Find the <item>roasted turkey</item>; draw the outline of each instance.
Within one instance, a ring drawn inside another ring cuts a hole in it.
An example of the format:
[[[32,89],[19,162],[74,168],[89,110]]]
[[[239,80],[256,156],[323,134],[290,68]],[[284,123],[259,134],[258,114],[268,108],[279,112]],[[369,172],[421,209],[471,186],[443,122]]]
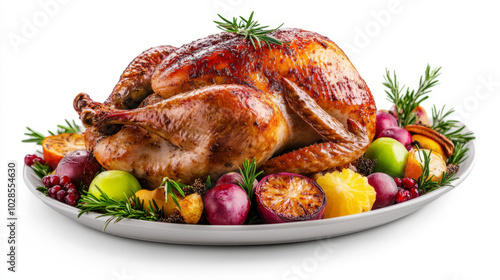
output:
[[[141,179],[146,187],[158,187],[163,176],[189,183],[198,178],[205,179],[209,174],[213,180],[227,172],[237,170],[244,160],[255,158],[258,165],[265,173],[288,172],[304,174],[314,173],[349,163],[362,156],[374,136],[376,107],[369,88],[341,49],[333,42],[320,34],[298,29],[280,29],[269,34],[286,44],[257,48],[241,36],[230,33],[222,33],[206,37],[180,47],[162,46],[147,50],[134,59],[124,72],[109,98],[103,103],[94,102],[83,92],[75,98],[74,107],[86,129],[85,137],[87,147],[93,151],[98,161],[107,169],[126,170]]]

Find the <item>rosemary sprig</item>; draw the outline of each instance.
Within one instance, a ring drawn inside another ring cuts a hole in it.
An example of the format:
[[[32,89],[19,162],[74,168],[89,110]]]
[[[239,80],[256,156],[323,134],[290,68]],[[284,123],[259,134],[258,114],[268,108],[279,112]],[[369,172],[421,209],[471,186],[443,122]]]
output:
[[[37,145],[41,145],[45,137],[44,135],[36,131],[35,131],[29,127],[26,127],[26,129],[30,132],[25,132],[27,133],[23,134],[30,137],[21,141],[27,143],[31,143],[33,142],[37,144]]]
[[[454,151],[452,156],[448,158],[447,164],[451,164],[458,165],[467,159],[466,155],[469,149],[465,144],[474,139],[475,139],[473,132],[464,132],[465,126],[460,124],[457,120],[447,120],[448,117],[456,111],[452,108],[446,111],[444,106],[439,110],[433,105],[432,112],[432,117],[433,121],[431,127],[431,128],[444,135],[453,142],[454,146]]]
[[[57,130],[57,134],[70,133],[77,133],[75,134],[81,133],[81,130],[80,126],[77,125],[74,120],[70,123],[69,121],[65,119],[66,125],[68,126],[62,125],[57,125],[58,129]],[[52,135],[56,135],[50,131],[48,132]]]
[[[48,190],[49,188],[45,186],[37,186],[36,190],[40,191],[41,192],[46,196],[48,196]]]
[[[97,218],[109,216],[105,223],[104,232],[111,221],[116,223],[126,218],[143,220],[158,221],[163,215],[163,209],[160,209],[154,200],[150,200],[148,207],[144,207],[143,202],[134,194],[131,199],[117,200],[108,196],[98,187],[97,188],[101,194],[100,198],[93,194],[86,192],[82,196],[77,206],[80,210],[78,217],[88,212],[96,212],[103,213]]]
[[[264,171],[256,172],[257,168],[257,164],[255,158],[251,162],[246,158],[241,167],[239,167],[239,171],[242,177],[242,181],[237,182],[239,185],[247,194],[251,203],[251,205],[246,222],[248,224],[257,224],[262,222],[258,213],[257,214],[256,206],[254,198],[253,185],[256,178]]]
[[[76,124],[74,120],[71,122],[65,119],[66,125],[57,125],[57,129],[56,133],[53,133],[53,132],[49,130],[48,132],[50,135],[54,135],[66,133],[81,133],[81,127]],[[29,131],[23,134],[29,137],[26,139],[22,140],[22,142],[29,143],[36,143],[37,145],[41,145],[46,136],[39,132],[35,131],[29,127],[25,128]]]
[[[432,117],[433,121],[431,127],[431,128],[444,135],[449,139],[456,145],[459,143],[467,143],[475,138],[472,132],[463,132],[466,126],[458,124],[460,123],[456,120],[446,120],[450,115],[456,111],[452,108],[446,111],[444,106],[439,110],[433,105],[432,112]]]
[[[256,42],[260,49],[262,46],[261,41],[265,43],[271,50],[270,44],[281,45],[285,43],[273,37],[265,35],[280,28],[283,24],[273,29],[265,29],[270,26],[261,26],[257,21],[253,21],[253,10],[248,19],[246,19],[240,16],[240,20],[239,23],[235,16],[232,21],[226,19],[219,14],[218,15],[223,21],[214,21],[217,25],[218,28],[224,31],[238,34],[239,35],[244,36],[244,39],[249,39],[254,48],[257,49],[255,42]]]
[[[451,187],[451,182],[459,178],[455,177],[455,173],[449,174],[445,172],[442,173],[441,179],[434,181],[436,177],[434,175],[430,175],[430,163],[431,159],[430,157],[432,150],[428,152],[417,147],[417,155],[420,159],[419,163],[422,171],[420,176],[417,181],[419,191],[423,191],[425,193],[432,191],[440,187],[450,185]]]
[[[436,68],[432,70],[428,64],[424,75],[420,79],[418,89],[410,91],[408,87],[406,89],[406,93],[402,94],[403,90],[405,87],[404,85],[400,87],[395,71],[393,73],[393,77],[391,77],[390,73],[387,69],[384,83],[382,84],[389,89],[385,91],[387,94],[387,99],[394,104],[398,121],[398,125],[401,127],[405,127],[407,125],[416,123],[417,119],[416,113],[412,111],[418,107],[421,102],[427,99],[431,88],[438,84],[437,78],[440,74],[439,72],[441,68]]]
[[[469,149],[464,142],[460,142],[455,145],[453,155],[448,158],[447,163],[447,164],[451,164],[459,166],[462,163],[469,157],[466,155]]]
[[[177,196],[174,191],[175,190],[183,197],[185,197],[185,193],[183,192],[182,188],[190,188],[191,186],[186,185],[171,179],[167,177],[164,177],[160,186],[164,186],[165,188],[165,202],[168,203],[169,196],[170,198],[171,196],[174,202],[180,210],[181,208],[179,201],[180,200]]]
[[[250,200],[251,201],[252,201],[253,195],[252,188],[253,190],[253,184],[255,180],[263,171],[256,173],[257,165],[254,157],[254,159],[250,162],[246,158],[241,167],[239,169],[241,176],[242,174],[243,182],[239,182],[240,187],[244,189],[248,196]]]
[[[32,164],[32,168],[36,175],[42,179],[45,176],[50,174],[51,170],[48,163],[44,164],[39,163],[41,162],[35,161],[33,165]]]

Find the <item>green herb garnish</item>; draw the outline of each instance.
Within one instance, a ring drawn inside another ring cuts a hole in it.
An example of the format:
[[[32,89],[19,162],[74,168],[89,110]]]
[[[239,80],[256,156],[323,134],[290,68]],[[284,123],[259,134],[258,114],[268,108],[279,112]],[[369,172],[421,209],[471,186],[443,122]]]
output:
[[[148,207],[144,207],[143,202],[134,194],[129,201],[128,197],[124,200],[117,200],[106,195],[100,188],[96,186],[102,196],[98,197],[90,193],[84,192],[77,206],[80,210],[78,217],[88,212],[96,212],[103,213],[97,218],[109,216],[105,224],[104,232],[111,221],[118,222],[125,218],[154,221],[158,221],[163,215],[163,207],[161,210],[153,199],[150,201]]]
[[[245,160],[242,165],[242,168],[239,168],[240,174],[242,175],[243,181],[244,182],[239,182],[240,187],[244,189],[248,196],[250,200],[251,201],[252,201],[253,195],[252,188],[253,190],[253,184],[256,179],[263,171],[256,173],[257,165],[255,159],[253,159],[250,163],[248,159],[245,159]]]
[[[37,190],[41,192],[46,196],[48,196],[48,190],[49,188],[45,186],[37,186],[36,189]]]
[[[71,122],[65,119],[66,125],[57,125],[57,129],[56,134],[49,130],[48,133],[51,135],[56,135],[66,133],[80,133],[81,131],[81,127],[76,124],[74,120]],[[46,136],[39,132],[35,131],[29,127],[25,128],[29,131],[24,134],[25,135],[29,137],[29,138],[22,140],[22,142],[29,143],[33,143],[33,142],[39,145],[41,145]]]
[[[447,163],[448,164],[459,165],[465,161],[468,157],[466,155],[469,149],[466,145],[466,143],[460,142],[454,146],[454,150],[453,155],[448,158]]]
[[[469,149],[465,144],[474,139],[476,139],[472,132],[464,132],[465,126],[460,124],[457,120],[448,120],[447,118],[456,111],[453,108],[445,111],[445,105],[439,110],[433,105],[432,112],[432,123],[431,128],[442,134],[452,141],[454,145],[454,151],[452,156],[448,158],[447,164],[451,164],[458,165],[467,159],[466,153]]]
[[[44,177],[50,174],[51,170],[48,163],[44,164],[42,164],[38,161],[35,161],[33,165],[31,166],[33,170],[38,177],[42,179]]]
[[[25,132],[27,133],[23,134],[30,137],[21,141],[27,143],[33,142],[37,144],[37,145],[41,145],[45,137],[44,135],[36,131],[35,131],[29,127],[26,127],[26,129],[30,132]]]
[[[207,191],[212,188],[211,178],[210,175],[209,175],[206,180],[205,187],[205,191]]]
[[[246,223],[249,224],[257,224],[262,222],[256,210],[254,196],[253,188],[253,184],[256,178],[264,171],[256,172],[257,168],[257,164],[255,158],[251,162],[246,158],[239,170],[242,177],[242,182],[238,182],[239,186],[246,192],[248,196],[252,206],[249,211]]]
[[[404,85],[400,87],[394,70],[392,79],[388,70],[386,70],[385,82],[382,84],[389,89],[385,91],[387,94],[387,99],[394,104],[399,126],[404,127],[410,124],[415,124],[417,121],[417,115],[413,110],[418,107],[420,103],[428,98],[428,93],[430,92],[430,88],[438,84],[437,78],[440,74],[439,72],[441,67],[431,70],[430,66],[427,66],[425,73],[420,79],[418,89],[410,91],[409,88],[406,88],[406,93],[403,94]]]
[[[448,174],[447,172],[443,172],[442,177],[438,181],[434,181],[431,179],[436,178],[434,175],[430,175],[430,163],[431,159],[430,157],[432,150],[428,152],[417,147],[416,155],[420,158],[419,163],[422,170],[421,174],[417,181],[419,191],[423,191],[425,193],[432,191],[440,187],[449,185],[450,187],[452,181],[458,179],[458,177],[454,177],[455,173]],[[420,163],[423,161],[423,164]]]
[[[249,39],[251,43],[255,49],[257,48],[255,43],[256,41],[259,48],[262,48],[261,41],[267,44],[270,50],[270,44],[281,45],[285,43],[275,38],[265,35],[280,28],[283,24],[273,29],[265,29],[270,26],[261,26],[257,21],[253,21],[253,10],[248,19],[241,17],[239,23],[235,16],[231,22],[219,14],[218,15],[224,22],[214,21],[217,25],[218,28],[224,31],[238,34],[239,35],[244,36],[244,39]]]
[[[445,105],[439,110],[433,105],[432,112],[432,123],[431,128],[444,135],[453,142],[454,146],[460,143],[466,143],[474,139],[475,139],[472,132],[464,132],[465,126],[460,124],[457,120],[451,120],[445,119],[455,112],[454,108],[445,111]]]
[[[192,187],[187,185],[186,185],[171,179],[167,177],[164,177],[160,187],[163,186],[165,187],[165,203],[167,203],[170,196],[174,201],[180,211],[181,207],[178,200],[180,200],[174,192],[175,189],[182,197],[185,197],[185,193],[183,192],[182,188],[187,188]]]

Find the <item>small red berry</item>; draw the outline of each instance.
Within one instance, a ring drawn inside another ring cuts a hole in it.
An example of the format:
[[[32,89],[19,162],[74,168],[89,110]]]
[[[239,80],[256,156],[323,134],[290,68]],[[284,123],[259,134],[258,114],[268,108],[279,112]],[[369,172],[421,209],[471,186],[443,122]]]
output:
[[[59,185],[60,183],[59,177],[55,175],[50,175],[50,183],[52,186]]]
[[[397,186],[400,187],[402,186],[402,179],[400,178],[394,178],[394,180]]]
[[[62,176],[59,178],[60,182],[61,185],[64,186],[70,183],[71,183],[71,178],[67,176],[63,175],[65,176]]]
[[[44,176],[42,179],[42,182],[44,186],[49,187],[49,188],[53,186],[50,183],[50,176],[52,175],[46,175],[48,176]]]
[[[56,199],[60,201],[64,200],[63,199],[66,195],[66,191],[62,189],[60,190],[56,193]]]
[[[405,188],[409,190],[410,189],[415,188],[416,184],[416,181],[414,179],[407,177],[406,177],[402,179],[402,183]]]
[[[61,186],[59,185],[54,185],[56,186],[52,186],[48,191],[50,197],[55,199],[56,197],[57,192],[61,190]]]
[[[75,184],[71,183],[69,183],[65,185],[64,188],[66,191],[70,191],[68,190],[73,189],[76,191],[78,190]]]
[[[396,201],[397,203],[401,203],[406,201],[410,199],[411,197],[411,195],[409,191],[407,190],[400,189],[396,195]]]
[[[409,190],[412,199],[418,197],[419,197],[419,192],[417,188],[413,188]]]
[[[75,188],[70,188],[66,190],[67,194],[72,194],[76,196],[79,196],[79,191]]]
[[[30,166],[30,168],[33,164],[33,159],[37,156],[33,154],[29,154],[27,155],[26,155],[24,159],[25,165]]]
[[[33,165],[37,160],[40,164],[45,165],[46,162],[45,161],[43,158],[36,156],[33,160]]]
[[[71,206],[75,206],[77,201],[76,197],[72,194],[69,194],[64,197],[64,202],[69,205]]]

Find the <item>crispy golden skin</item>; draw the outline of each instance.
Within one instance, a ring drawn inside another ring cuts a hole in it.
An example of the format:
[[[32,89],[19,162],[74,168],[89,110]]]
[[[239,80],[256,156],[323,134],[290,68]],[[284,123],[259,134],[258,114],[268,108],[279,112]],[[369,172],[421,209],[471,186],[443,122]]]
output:
[[[287,44],[256,49],[240,36],[228,33],[216,34],[183,46],[169,54],[155,69],[150,83],[155,94],[145,99],[140,108],[121,110],[92,101],[85,95],[79,95],[74,102],[83,122],[89,129],[88,137],[97,159],[107,168],[127,170],[153,186],[165,176],[190,182],[197,178],[215,177],[237,168],[245,158],[256,158],[259,165],[266,173],[282,172],[313,173],[349,163],[362,155],[374,137],[376,107],[369,88],[340,48],[327,38],[316,33],[297,29],[281,29],[270,34]]]

